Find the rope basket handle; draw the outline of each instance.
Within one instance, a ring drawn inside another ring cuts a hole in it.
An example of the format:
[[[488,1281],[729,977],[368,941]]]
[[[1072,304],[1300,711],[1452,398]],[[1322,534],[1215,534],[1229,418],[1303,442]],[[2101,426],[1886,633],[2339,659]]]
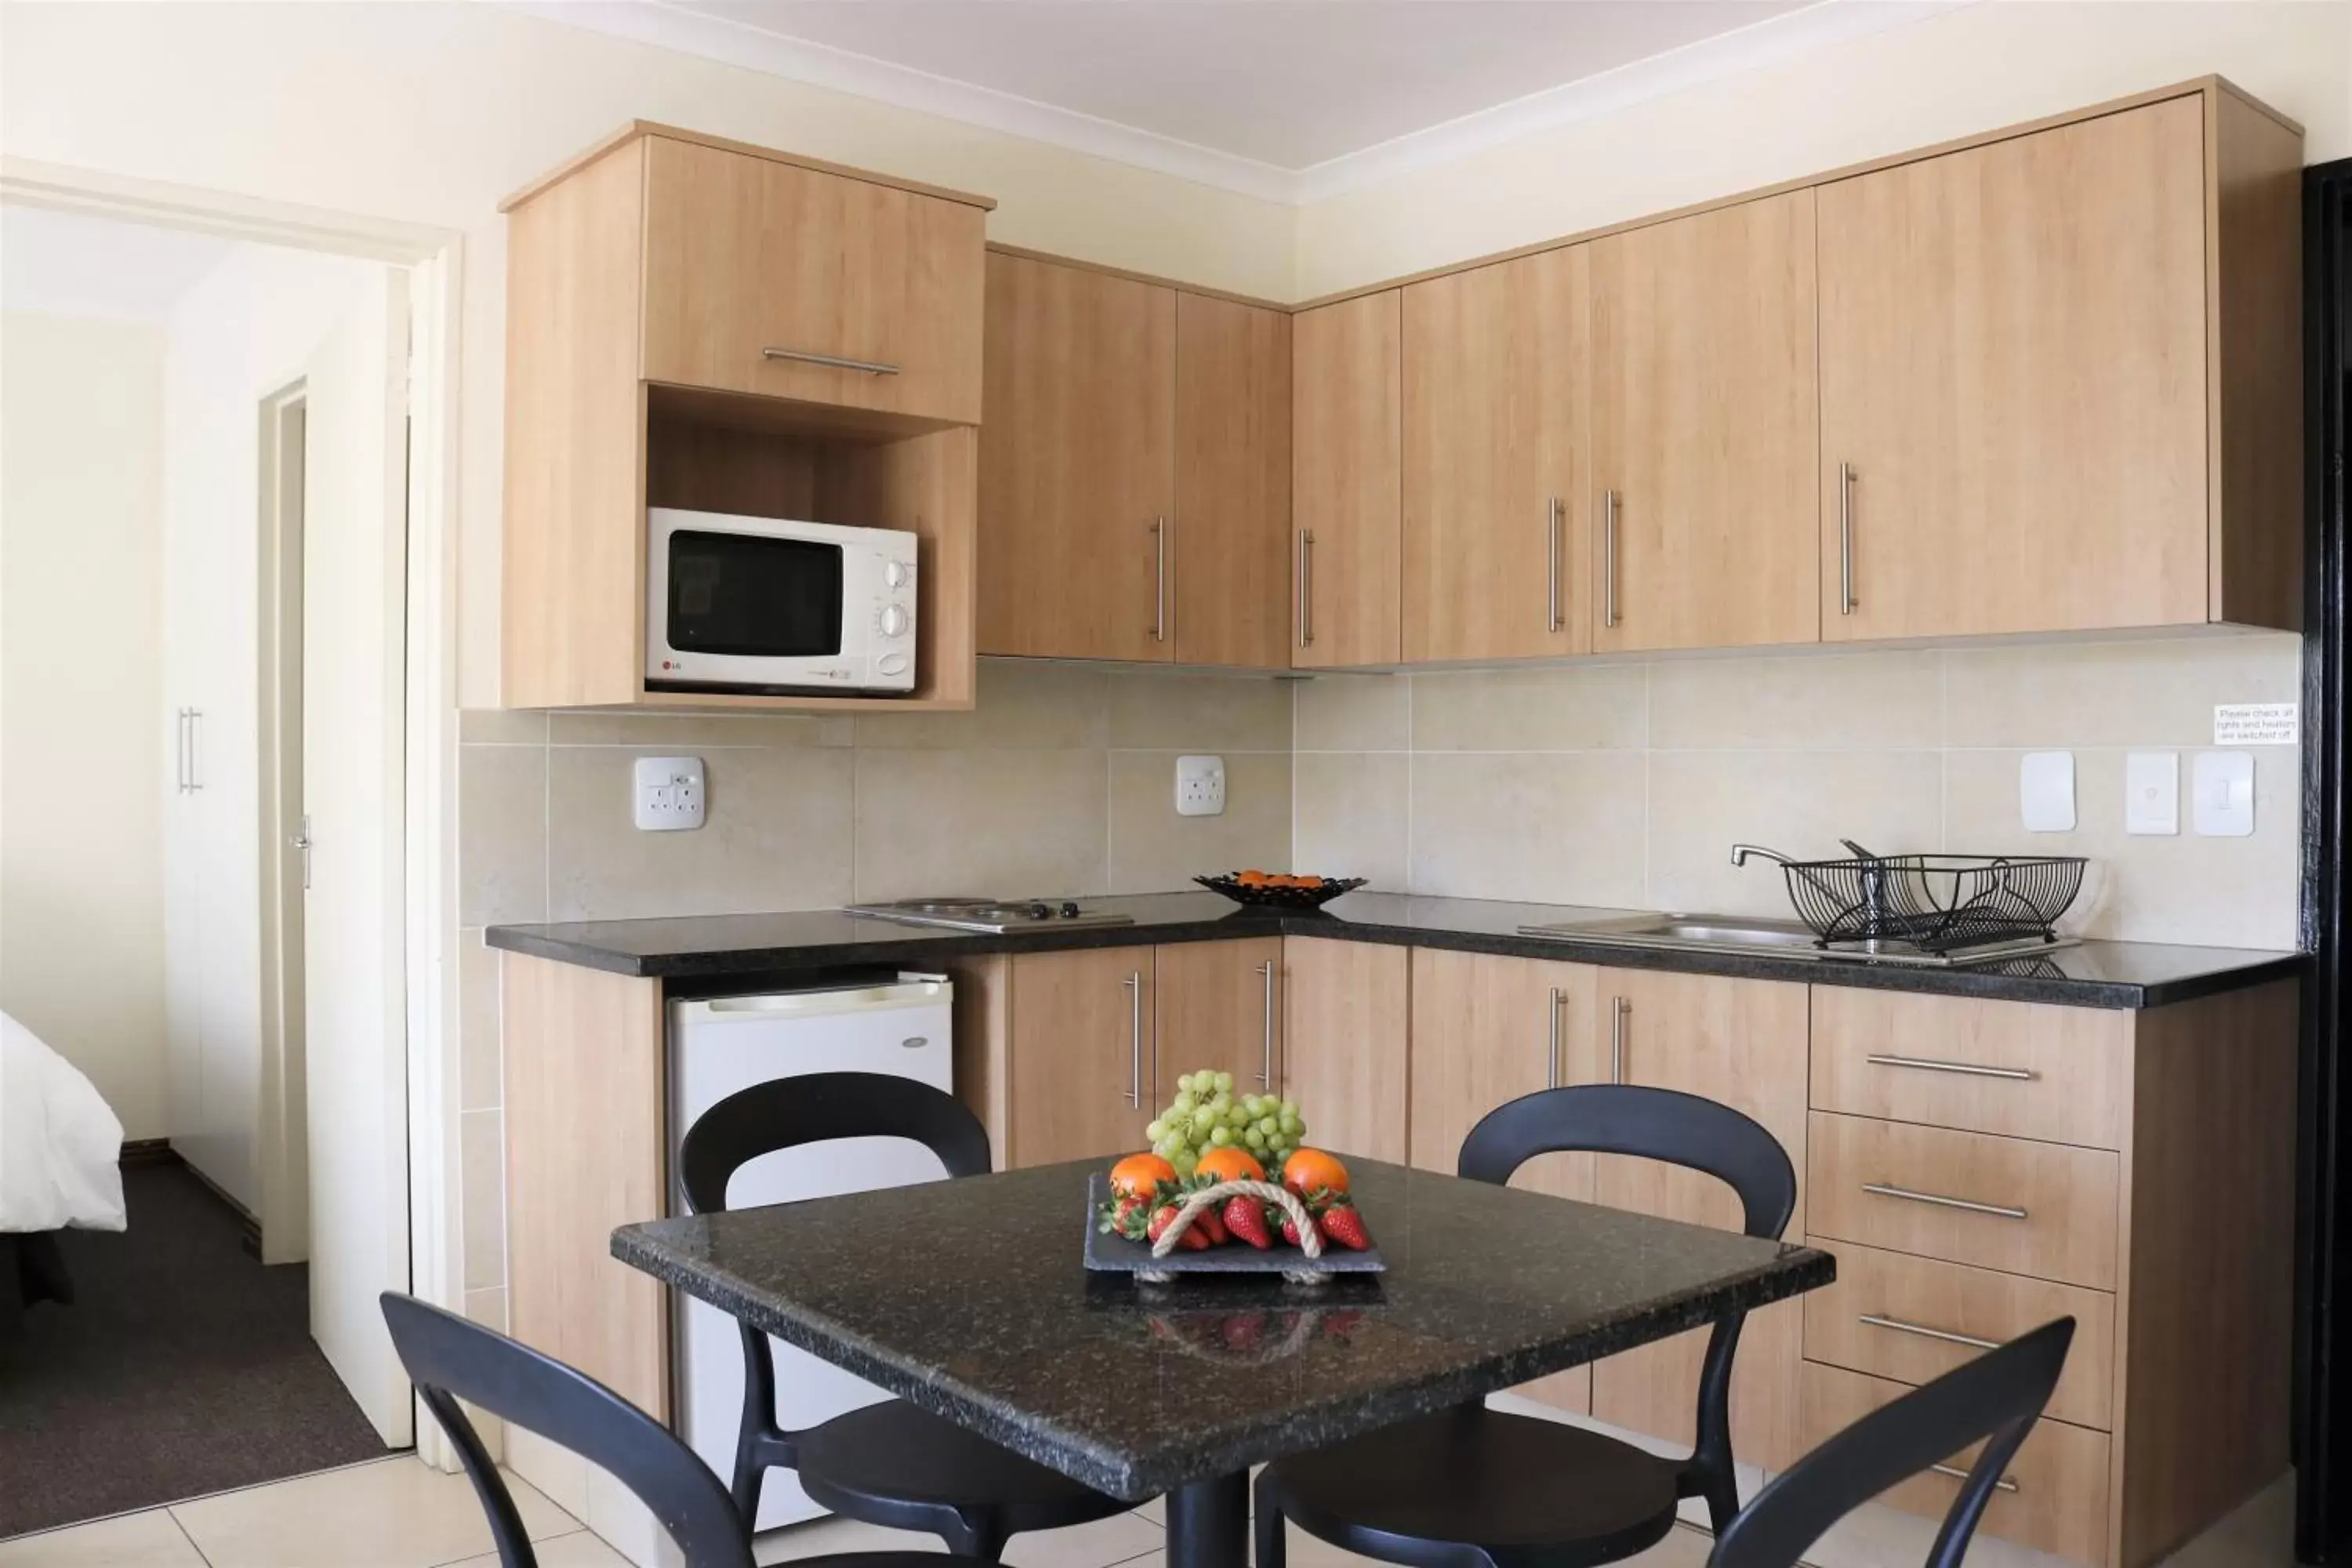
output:
[[[1264,1181],[1224,1181],[1192,1194],[1182,1204],[1174,1219],[1151,1246],[1153,1258],[1166,1258],[1198,1215],[1210,1207],[1237,1195],[1276,1204],[1289,1219],[1299,1238],[1300,1251],[1309,1259],[1319,1258],[1324,1250],[1324,1239],[1300,1199],[1287,1189]]]

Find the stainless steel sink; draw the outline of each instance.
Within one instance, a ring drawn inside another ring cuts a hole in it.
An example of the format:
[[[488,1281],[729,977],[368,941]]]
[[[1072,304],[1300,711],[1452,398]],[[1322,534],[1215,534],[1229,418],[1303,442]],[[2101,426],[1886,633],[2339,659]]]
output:
[[[1522,934],[1600,945],[1688,952],[1759,952],[1790,959],[1884,963],[1949,968],[2021,956],[2037,956],[2076,943],[2070,937],[2050,942],[2039,936],[1997,941],[1950,952],[1930,952],[1906,942],[1853,942],[1820,946],[1813,931],[1801,922],[1771,918],[1695,913],[1664,913],[1609,917],[1521,926]]]

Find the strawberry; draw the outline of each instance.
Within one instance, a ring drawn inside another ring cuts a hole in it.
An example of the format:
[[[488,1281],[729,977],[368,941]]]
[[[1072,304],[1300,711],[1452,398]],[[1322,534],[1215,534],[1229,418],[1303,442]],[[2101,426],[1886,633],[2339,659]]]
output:
[[[1179,1212],[1178,1205],[1171,1204],[1161,1205],[1151,1213],[1147,1223],[1145,1239],[1156,1243],[1174,1221]]]
[[[1280,1228],[1283,1238],[1291,1245],[1304,1247],[1305,1244],[1297,1229],[1286,1213],[1280,1222]],[[1307,1222],[1310,1227],[1316,1227],[1316,1222],[1311,1214]]]
[[[1210,1247],[1222,1246],[1231,1239],[1229,1232],[1214,1207],[1202,1209],[1197,1215],[1192,1226],[1193,1232],[1206,1234]]]
[[[1351,1205],[1335,1204],[1319,1215],[1318,1225],[1327,1238],[1352,1250],[1361,1251],[1370,1248],[1371,1243],[1360,1214]]]
[[[1210,1217],[1204,1211],[1179,1237],[1179,1245],[1190,1250],[1205,1250],[1217,1244],[1203,1227],[1202,1222]]]
[[[1269,1249],[1273,1244],[1264,1210],[1255,1201],[1237,1196],[1228,1200],[1223,1213],[1223,1223],[1230,1235],[1260,1250]]]

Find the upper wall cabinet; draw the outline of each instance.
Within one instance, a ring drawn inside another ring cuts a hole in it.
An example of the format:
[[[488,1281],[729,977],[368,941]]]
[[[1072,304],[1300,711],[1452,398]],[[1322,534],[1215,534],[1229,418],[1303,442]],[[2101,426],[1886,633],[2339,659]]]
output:
[[[1402,292],[1389,289],[1298,312],[1293,319],[1293,444],[1294,616],[1290,663],[1298,668],[1394,664],[1402,659]]]
[[[982,437],[982,650],[992,654],[1264,666],[1286,663],[1290,397],[1289,321],[1286,313],[1034,256],[993,249],[987,258],[986,417]]]
[[[1822,636],[1828,640],[2124,627],[2230,620],[2292,627],[2298,624],[2300,513],[2298,291],[2294,246],[2300,136],[2227,89],[2185,96],[1834,182],[1818,191],[1822,317]]]
[[[1413,283],[1402,289],[1402,658],[1408,661],[1500,658],[1591,652],[1587,300],[1590,246],[1573,246]]]
[[[970,707],[973,699],[973,602],[984,200],[638,121],[509,201],[501,698],[508,706]],[[652,691],[646,685],[646,508],[652,505],[898,529],[919,536],[916,688],[907,698],[840,698]]]
[[[1817,398],[1813,192],[1800,190],[1612,234],[1591,245],[1593,429],[1593,647],[1612,651],[1808,642],[1817,639]]]

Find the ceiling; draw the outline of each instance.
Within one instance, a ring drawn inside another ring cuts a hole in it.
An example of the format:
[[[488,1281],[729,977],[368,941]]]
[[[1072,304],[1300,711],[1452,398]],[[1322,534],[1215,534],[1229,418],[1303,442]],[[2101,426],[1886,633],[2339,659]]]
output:
[[[1277,200],[1307,201],[1413,167],[1962,5],[1969,0],[510,0],[534,14],[1069,146]]]
[[[179,300],[236,248],[234,241],[181,230],[12,204],[0,205],[0,307],[55,314],[166,323]]]

